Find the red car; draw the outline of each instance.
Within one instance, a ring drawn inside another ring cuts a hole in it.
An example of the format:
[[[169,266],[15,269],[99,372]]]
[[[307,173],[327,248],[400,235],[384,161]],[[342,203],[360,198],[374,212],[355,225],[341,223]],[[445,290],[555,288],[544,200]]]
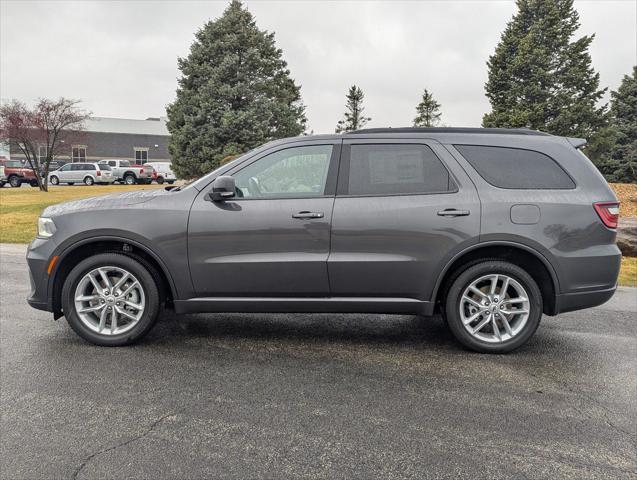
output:
[[[6,180],[0,180],[0,187],[3,187],[5,183],[9,183],[13,187],[20,187],[24,183],[28,183],[33,187],[38,186],[37,180],[33,171],[29,166],[25,166],[19,160],[10,160],[2,159],[0,162],[5,168],[5,174]]]

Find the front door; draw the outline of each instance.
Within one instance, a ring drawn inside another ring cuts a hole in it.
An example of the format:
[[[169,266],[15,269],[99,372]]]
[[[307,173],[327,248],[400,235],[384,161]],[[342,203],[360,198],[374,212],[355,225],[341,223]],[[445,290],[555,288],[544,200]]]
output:
[[[387,297],[429,300],[441,268],[457,253],[478,240],[480,224],[480,205],[475,186],[443,146],[436,142],[423,140],[344,140],[334,211],[332,221],[331,252],[328,263],[332,296],[363,297]]]
[[[341,141],[310,141],[274,148],[246,161],[227,173],[235,177],[236,197],[223,202],[212,202],[206,197],[211,185],[198,194],[191,210],[188,231],[188,249],[192,280],[197,295],[203,297],[226,296],[327,296],[329,292],[327,269],[330,239],[330,229],[336,184],[336,173]]]
[[[68,163],[67,163],[56,172],[56,176],[57,175],[60,182],[64,182],[71,181],[71,170],[72,164]]]

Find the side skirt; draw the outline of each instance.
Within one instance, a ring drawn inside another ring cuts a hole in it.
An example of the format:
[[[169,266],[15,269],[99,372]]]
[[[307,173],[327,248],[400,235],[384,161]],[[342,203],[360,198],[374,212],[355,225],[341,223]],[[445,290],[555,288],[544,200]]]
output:
[[[176,313],[201,313],[224,312],[259,313],[374,313],[397,314],[417,314],[427,316],[433,315],[434,303],[407,298],[349,297],[304,298],[292,297],[210,297],[208,298],[194,298],[186,300],[174,300],[174,308]]]

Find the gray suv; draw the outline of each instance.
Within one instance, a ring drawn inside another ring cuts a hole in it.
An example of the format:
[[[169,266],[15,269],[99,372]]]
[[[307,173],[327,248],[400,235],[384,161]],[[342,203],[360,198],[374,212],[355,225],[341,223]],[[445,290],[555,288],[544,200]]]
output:
[[[612,190],[589,160],[578,150],[586,141],[525,130],[400,128],[363,130],[347,134],[292,138],[270,142],[184,187],[124,193],[74,201],[48,207],[39,219],[38,234],[27,254],[32,286],[29,304],[63,317],[81,337],[96,344],[109,346],[129,344],[143,337],[155,322],[162,307],[185,312],[354,312],[431,315],[439,311],[457,339],[466,347],[482,352],[506,352],[521,346],[533,335],[543,314],[552,315],[603,304],[615,293],[621,254],[615,243],[619,204]]]

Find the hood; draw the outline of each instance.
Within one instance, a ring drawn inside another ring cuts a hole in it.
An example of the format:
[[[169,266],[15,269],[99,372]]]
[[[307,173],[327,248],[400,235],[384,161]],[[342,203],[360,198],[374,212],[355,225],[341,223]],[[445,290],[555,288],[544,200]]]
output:
[[[95,210],[114,209],[142,203],[152,200],[154,198],[170,194],[170,192],[163,189],[144,190],[131,191],[81,199],[61,203],[47,207],[40,216],[47,217],[51,217],[79,211]]]

